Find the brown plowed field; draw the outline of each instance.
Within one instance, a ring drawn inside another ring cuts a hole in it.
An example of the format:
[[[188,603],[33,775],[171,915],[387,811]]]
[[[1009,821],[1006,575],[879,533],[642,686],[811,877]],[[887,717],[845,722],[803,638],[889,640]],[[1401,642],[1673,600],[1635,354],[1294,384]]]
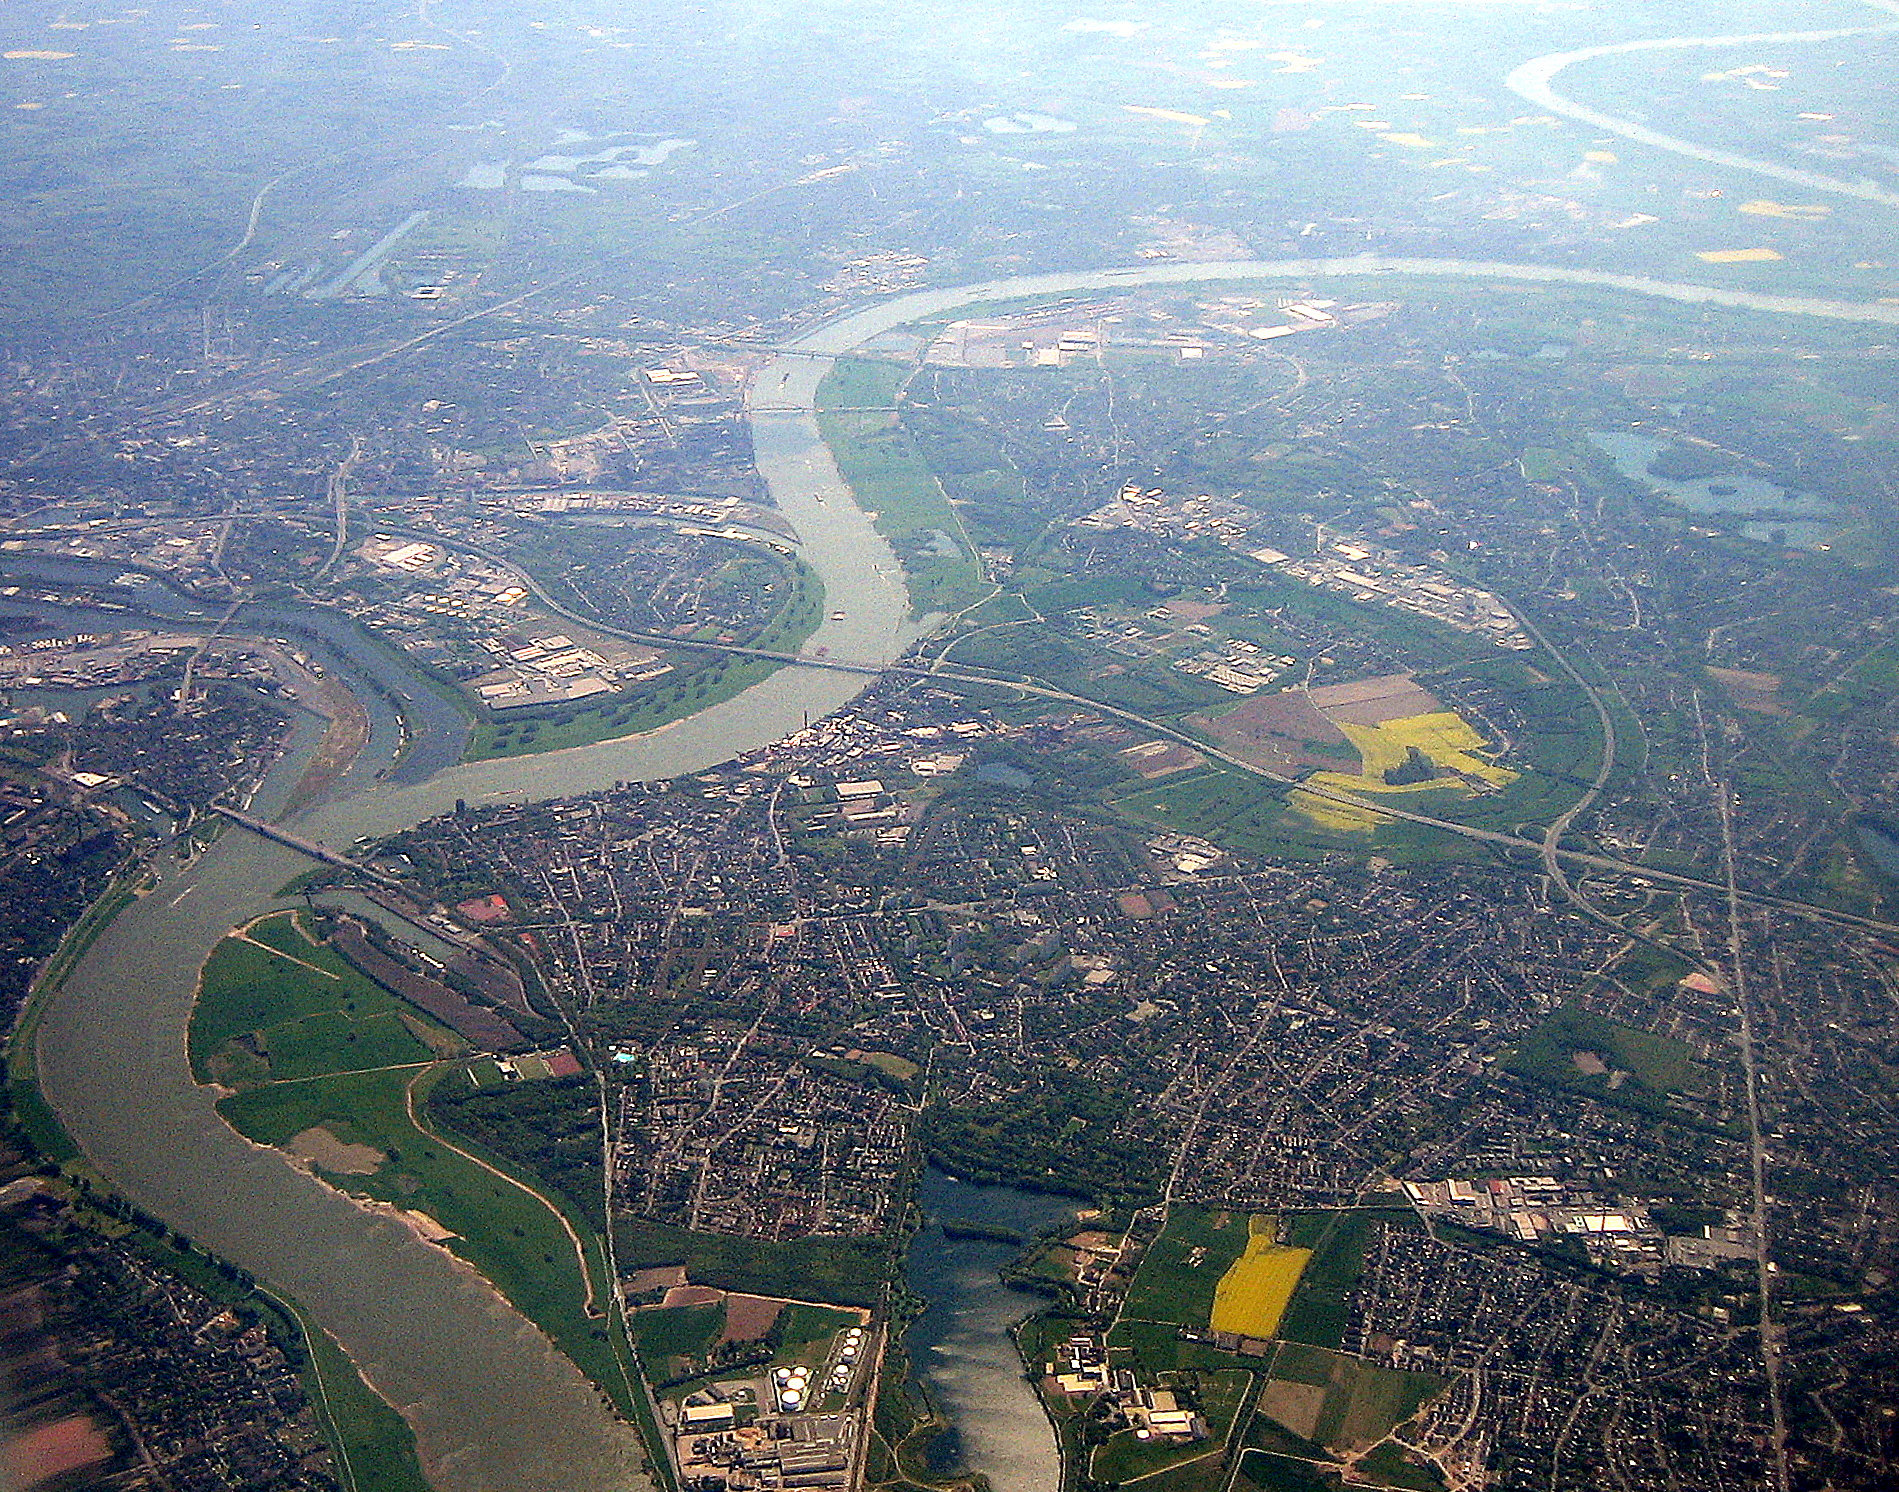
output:
[[[1341,731],[1314,707],[1303,689],[1291,689],[1258,697],[1218,717],[1194,716],[1190,722],[1209,730],[1222,747],[1256,766],[1287,773],[1306,767],[1338,768],[1349,763],[1343,756],[1314,749],[1329,746],[1349,751],[1350,743]]]
[[[775,1323],[784,1303],[779,1299],[729,1292],[726,1297],[726,1320],[720,1343],[747,1342],[763,1339]]]
[[[670,1287],[661,1304],[666,1309],[717,1304],[723,1297],[723,1292],[714,1287],[688,1284],[683,1284]]]
[[[1353,724],[1374,725],[1397,719],[1438,712],[1444,707],[1408,674],[1395,674],[1340,684],[1323,686],[1309,691],[1312,704],[1328,718]]]
[[[1218,717],[1197,715],[1190,722],[1210,731],[1224,748],[1254,765],[1289,773],[1305,767],[1357,771],[1357,755],[1335,721],[1365,726],[1442,710],[1441,703],[1407,674],[1394,674],[1311,689],[1292,688],[1257,697]]]

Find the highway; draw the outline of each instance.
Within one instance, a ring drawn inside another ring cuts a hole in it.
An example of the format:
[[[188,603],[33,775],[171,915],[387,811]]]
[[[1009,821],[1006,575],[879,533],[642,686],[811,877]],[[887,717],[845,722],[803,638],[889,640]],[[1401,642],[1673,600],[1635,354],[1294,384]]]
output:
[[[332,546],[324,562],[312,578],[312,582],[320,581],[333,568],[344,551],[348,537],[348,481],[353,468],[362,455],[363,443],[360,435],[352,435],[350,450],[327,479],[326,493],[333,510],[334,535]]]
[[[1290,791],[1295,789],[1326,801],[1439,830],[1476,842],[1527,854],[1541,864],[1545,857],[1638,883],[1657,883],[1725,898],[1730,890],[1723,883],[1574,850],[1496,830],[1489,830],[1399,808],[1351,793],[1310,785],[1246,761],[1181,729],[1083,696],[1027,681],[991,677],[964,671],[932,670],[895,666],[886,671],[901,675],[939,678],[992,687],[1004,687],[1086,708],[1179,742],[1236,769]],[[1899,925],[1767,893],[1737,889],[1739,900],[1843,927],[1890,936],[1899,935]]]
[[[1540,841],[1405,809],[1365,796],[1310,784],[1247,761],[1181,728],[1024,676],[1002,676],[971,669],[903,663],[884,664],[707,641],[687,640],[610,626],[562,605],[526,571],[498,553],[456,541],[454,545],[507,570],[548,609],[574,623],[621,639],[661,648],[713,652],[868,677],[890,676],[1001,688],[1091,710],[1186,745],[1224,764],[1288,792],[1296,790],[1327,801],[1531,856],[1562,893],[1583,912],[1625,935],[1634,935],[1587,901],[1571,884],[1564,865],[1633,882],[1661,884],[1724,898],[1730,889],[1720,882],[1560,847],[1573,821],[1597,800],[1614,770],[1617,741],[1613,717],[1598,693],[1520,610],[1511,606],[1517,620],[1592,703],[1604,732],[1604,753],[1595,776],[1578,800],[1549,826]],[[1737,889],[1735,894],[1748,903],[1862,932],[1899,938],[1899,925],[1764,892]]]
[[[1575,889],[1562,866],[1561,842],[1576,818],[1597,800],[1612,775],[1616,764],[1618,743],[1613,716],[1599,693],[1526,615],[1512,605],[1511,610],[1516,621],[1587,697],[1599,721],[1603,743],[1597,773],[1575,803],[1548,825],[1543,838],[1542,857],[1546,875],[1573,905],[1595,920],[1624,932],[1620,925]]]
[[[1736,884],[1736,857],[1732,821],[1733,790],[1714,770],[1710,739],[1697,694],[1695,712],[1704,781],[1715,801],[1721,830],[1723,871],[1726,893],[1727,961],[1738,1018],[1738,1046],[1743,1075],[1749,1139],[1750,1215],[1758,1297],[1759,1346],[1771,1419],[1770,1450],[1773,1456],[1774,1492],[1787,1492],[1791,1485],[1785,1407],[1780,1371],[1781,1335],[1772,1311],[1776,1267],[1771,1258],[1765,1144],[1759,1092],[1760,1078],[1741,918],[1741,895]]]

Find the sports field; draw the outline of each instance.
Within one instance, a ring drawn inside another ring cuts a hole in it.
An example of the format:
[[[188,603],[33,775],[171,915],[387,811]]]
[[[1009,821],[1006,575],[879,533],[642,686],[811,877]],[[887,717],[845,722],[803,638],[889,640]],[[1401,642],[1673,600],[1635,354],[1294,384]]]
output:
[[[1245,1253],[1228,1268],[1216,1287],[1210,1322],[1212,1330],[1263,1339],[1275,1336],[1280,1320],[1313,1251],[1281,1245],[1276,1242],[1276,1219],[1255,1218]]]

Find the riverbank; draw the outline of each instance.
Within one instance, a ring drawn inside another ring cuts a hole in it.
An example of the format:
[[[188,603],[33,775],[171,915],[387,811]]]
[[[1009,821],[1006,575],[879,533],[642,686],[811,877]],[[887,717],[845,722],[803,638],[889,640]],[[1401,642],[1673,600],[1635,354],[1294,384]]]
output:
[[[305,867],[293,852],[235,831],[218,837],[192,866],[165,870],[155,886],[104,928],[46,1007],[33,1046],[45,1096],[94,1166],[131,1199],[287,1293],[332,1331],[382,1396],[404,1408],[431,1476],[443,1491],[616,1492],[642,1483],[637,1442],[571,1362],[492,1290],[455,1269],[404,1225],[366,1214],[282,1161],[239,1140],[192,1077],[184,1048],[194,971],[228,930],[274,905],[272,891]],[[834,610],[811,639],[834,657],[888,663],[918,634],[896,559],[844,486],[816,428],[815,391],[827,359],[905,321],[990,301],[1160,284],[1323,281],[1358,276],[1444,276],[1592,286],[1694,303],[1899,325],[1899,308],[1812,301],[1541,267],[1407,259],[1358,259],[1200,265],[1172,264],[995,282],[898,298],[815,330],[766,367],[754,386],[757,461],[781,508],[805,536]],[[788,665],[737,697],[647,735],[541,756],[448,766],[436,752],[441,737],[424,735],[391,779],[373,779],[367,752],[298,823],[299,832],[339,847],[388,835],[466,802],[527,802],[697,771],[779,738],[850,701],[870,678]],[[1027,1411],[944,1397],[945,1410],[978,1437],[989,1424],[1028,1425]],[[1046,1492],[1053,1439],[1036,1403],[1044,1446],[1022,1460],[1005,1444],[996,1465],[1017,1464],[1025,1492]],[[988,1345],[990,1378],[1034,1399],[1004,1332],[1001,1358]],[[970,1461],[989,1452],[965,1439]]]

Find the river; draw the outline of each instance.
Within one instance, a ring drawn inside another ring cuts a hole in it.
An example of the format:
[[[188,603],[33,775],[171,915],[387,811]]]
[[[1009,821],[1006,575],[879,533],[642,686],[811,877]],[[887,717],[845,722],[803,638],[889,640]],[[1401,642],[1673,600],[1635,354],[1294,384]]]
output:
[[[198,968],[224,932],[273,905],[273,891],[307,866],[296,854],[241,832],[226,832],[190,869],[172,871],[101,936],[41,1016],[36,1043],[41,1086],[78,1144],[126,1196],[292,1297],[338,1337],[370,1382],[411,1420],[429,1478],[445,1492],[598,1492],[647,1485],[636,1440],[566,1359],[472,1272],[401,1225],[366,1211],[233,1133],[215,1113],[215,1094],[192,1083],[184,1042]],[[540,799],[699,770],[781,737],[843,705],[867,684],[864,676],[787,667],[734,699],[642,737],[532,758],[447,766],[461,740],[461,721],[359,638],[331,631],[327,618],[282,618],[266,614],[246,621],[325,632],[326,662],[351,674],[373,706],[393,690],[422,730],[396,771],[387,728],[329,801],[298,818],[299,831],[337,846],[394,832],[467,801]],[[789,358],[779,385],[804,408],[754,419],[760,466],[826,588],[828,615],[810,644],[858,660],[889,661],[917,634],[897,560],[842,484],[809,411],[825,363]],[[81,568],[20,564],[50,580],[99,579]],[[300,764],[287,758],[259,798],[267,800]]]
[[[1551,85],[1559,73],[1576,64],[1613,55],[1657,51],[1819,44],[1899,33],[1899,21],[1873,25],[1816,30],[1643,39],[1552,54],[1525,62],[1508,74],[1505,85],[1534,106],[1649,147],[1729,169],[1773,178],[1809,190],[1855,198],[1889,207],[1899,207],[1899,194],[1866,179],[1848,180],[1696,143],[1663,133],[1638,122],[1591,109],[1557,92]],[[1899,14],[1896,0],[1863,0],[1867,5],[1890,14]]]
[[[363,1210],[226,1128],[188,1070],[184,1039],[199,966],[225,931],[274,905],[274,890],[306,866],[293,853],[234,829],[113,922],[44,1009],[36,1037],[40,1084],[69,1131],[111,1183],[140,1205],[295,1298],[342,1342],[370,1382],[409,1418],[431,1479],[445,1492],[603,1492],[645,1485],[634,1438],[565,1358],[479,1279],[403,1227]],[[1397,275],[1596,286],[1691,303],[1899,325],[1899,307],[1766,295],[1579,270],[1478,262],[1366,256],[1348,259],[1160,265],[1002,280],[899,297],[815,329],[757,375],[752,425],[758,468],[826,589],[828,614],[808,646],[851,661],[891,661],[918,633],[895,557],[839,478],[811,409],[827,358],[914,319],[986,301],[1222,281],[1321,281]],[[393,772],[378,747],[296,826],[335,847],[395,832],[467,802],[530,801],[700,770],[772,741],[845,704],[866,686],[865,677],[792,665],[727,701],[647,735],[545,755],[451,766],[460,727],[423,708],[423,734]],[[1052,1445],[1038,1486],[1054,1486]],[[300,627],[330,626],[323,618],[297,618]]]

